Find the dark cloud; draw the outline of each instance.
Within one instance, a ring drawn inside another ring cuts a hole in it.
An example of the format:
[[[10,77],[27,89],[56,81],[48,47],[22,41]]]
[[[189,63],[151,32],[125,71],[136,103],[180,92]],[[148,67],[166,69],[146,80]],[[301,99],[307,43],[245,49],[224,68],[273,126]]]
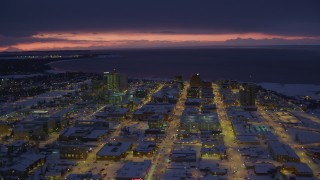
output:
[[[62,39],[50,38],[34,38],[30,36],[13,37],[9,36],[1,36],[0,34],[0,47],[5,47],[14,45],[20,43],[27,43],[44,42],[57,42],[66,41]]]
[[[264,39],[254,39],[250,38],[246,39],[240,38],[236,38],[238,39],[231,39],[221,43],[221,44],[225,45],[240,46],[254,46],[273,45],[318,45],[320,44],[320,40],[318,39],[311,39],[307,38],[294,40],[289,40],[280,38]]]
[[[34,34],[46,32],[71,32],[75,33],[79,32],[124,31],[142,32],[183,33],[237,33],[256,32],[280,35],[297,36],[320,36],[320,0],[244,0],[225,0],[221,1],[213,0],[163,0],[159,1],[143,0],[116,0],[112,1],[98,0],[30,0],[26,1],[16,0],[2,0],[0,3],[0,34],[5,36],[18,37],[30,36]]]

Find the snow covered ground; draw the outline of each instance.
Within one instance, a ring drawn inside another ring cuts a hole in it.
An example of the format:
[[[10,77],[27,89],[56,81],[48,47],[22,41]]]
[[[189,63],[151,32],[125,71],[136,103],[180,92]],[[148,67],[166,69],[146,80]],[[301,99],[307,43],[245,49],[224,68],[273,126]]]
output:
[[[290,96],[302,97],[303,96],[309,96],[313,99],[320,99],[320,85],[306,84],[289,84],[271,83],[258,83],[258,85],[259,85],[266,89],[272,90],[285,95]]]
[[[12,75],[8,75],[0,76],[0,78],[5,79],[16,79],[27,78],[39,76],[43,76],[45,74],[41,73],[36,73],[34,74],[26,74],[22,75],[24,74]]]

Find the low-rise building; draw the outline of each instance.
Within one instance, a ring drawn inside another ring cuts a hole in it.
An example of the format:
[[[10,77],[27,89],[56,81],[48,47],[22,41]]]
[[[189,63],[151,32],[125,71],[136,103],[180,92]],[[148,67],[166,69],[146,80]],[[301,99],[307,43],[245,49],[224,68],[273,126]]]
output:
[[[162,179],[178,180],[182,179],[186,180],[190,180],[193,179],[190,166],[187,165],[182,163],[175,163],[175,162],[170,164],[170,167],[168,167],[162,177]]]
[[[33,120],[34,125],[35,124],[39,124],[42,125],[43,131],[47,133],[51,133],[55,130],[57,126],[56,125],[55,120],[47,117],[43,118],[37,118]]]
[[[219,122],[217,113],[211,113],[207,114],[185,114],[181,117],[180,121],[180,125],[181,129],[182,130],[193,133],[197,133],[200,131],[212,131],[215,133],[221,133],[221,127]]]
[[[186,107],[187,106],[196,107],[200,107],[201,103],[202,105],[203,100],[199,98],[187,98],[185,102]]]
[[[141,157],[143,156],[152,157],[155,153],[157,150],[157,146],[155,142],[140,142],[138,146],[139,147],[136,147],[133,151],[133,156]]]
[[[146,160],[142,162],[136,162],[130,161],[125,163],[117,172],[115,179],[118,180],[129,180],[138,179],[136,180],[142,179],[142,180],[147,178],[149,170],[151,166],[151,162],[150,160]]]
[[[257,163],[259,164],[255,164],[254,167],[254,171],[256,175],[269,175],[273,172],[276,172],[276,168],[274,164],[268,163]]]
[[[8,150],[8,154],[13,155],[17,155],[22,153],[27,152],[28,149],[31,145],[27,142],[29,141],[23,140],[16,140],[11,143],[7,145]]]
[[[148,103],[133,113],[133,118],[139,120],[144,121],[148,121],[149,117],[155,114],[164,116],[164,120],[169,120],[169,117],[172,113],[174,106],[174,104],[164,103]]]
[[[215,104],[203,104],[201,107],[201,113],[206,114],[217,112],[216,111],[217,108]]]
[[[273,157],[276,161],[283,162],[300,162],[300,158],[299,157],[290,146],[287,145],[279,142],[280,141],[268,141],[268,146],[271,153]]]
[[[320,158],[320,147],[309,147],[311,148],[306,148],[306,154],[308,154],[308,155],[316,158]]]
[[[72,108],[66,108],[64,109],[63,109],[53,114],[49,117],[49,119],[54,121],[57,129],[64,129],[67,125],[69,122],[67,121],[69,121],[67,117],[68,113],[72,111],[74,109]]]
[[[105,138],[108,132],[109,127],[109,123],[102,120],[91,120],[89,121],[76,121],[74,127],[70,127],[63,130],[60,134],[58,140],[61,141],[72,141],[76,140],[77,141],[79,140],[84,142],[91,141],[100,141],[104,138]]]
[[[297,176],[306,176],[311,177],[313,176],[313,172],[309,166],[308,165],[304,163],[288,162],[289,163],[285,163],[282,167],[283,171],[284,170],[290,171]]]
[[[202,161],[204,162],[201,162],[199,166],[199,170],[207,173],[213,175],[223,175],[227,174],[228,171],[227,168],[221,167],[220,164],[207,161]]]
[[[8,164],[3,165],[0,169],[0,175],[4,177],[6,177],[6,179],[10,179],[10,177],[14,178],[12,177],[23,179],[27,178],[29,173],[30,172],[37,168],[41,166],[45,163],[46,159],[44,155],[26,153],[22,155],[12,159]]]
[[[66,128],[59,136],[58,140],[61,141],[71,141],[78,140],[83,142],[94,141],[99,141],[106,137],[106,136],[108,132],[107,130],[98,128],[90,127],[68,127],[70,128]]]
[[[65,159],[86,159],[88,155],[88,149],[89,149],[85,144],[81,143],[70,142],[68,143],[64,143],[60,144],[60,158]]]
[[[223,145],[219,145],[217,146],[213,146],[209,147],[207,146],[203,146],[201,149],[201,156],[202,158],[211,157],[218,157],[222,159],[226,158],[227,154],[226,155],[226,150],[227,148]]]
[[[48,134],[43,130],[42,125],[38,124],[38,125],[31,123],[21,123],[14,127],[13,132],[13,139],[19,140],[17,139],[24,140],[45,140],[47,137],[48,139]]]
[[[260,143],[260,142],[257,137],[258,136],[250,136],[242,135],[238,135],[237,137],[236,135],[237,141],[239,144],[252,145],[259,145]]]
[[[179,95],[179,88],[177,87],[173,87],[165,86],[160,90],[152,95],[151,100],[151,102],[158,103],[176,103],[178,99]]]
[[[49,171],[45,173],[45,180],[61,180],[62,179],[61,175],[61,171]]]
[[[121,159],[121,158],[125,158],[127,155],[128,151],[130,151],[132,147],[132,143],[128,142],[108,142],[110,143],[106,143],[97,153],[96,156],[96,160],[112,160],[117,161]]]
[[[71,174],[66,177],[66,180],[101,180],[103,179],[101,175],[101,174],[85,173],[83,174]]]
[[[115,107],[111,106],[113,107],[108,107],[104,109],[104,111],[96,113],[95,116],[95,117],[99,119],[114,120],[122,120],[127,117],[127,112],[128,114],[129,110],[128,108],[123,108]]]
[[[196,162],[196,153],[195,149],[194,149],[190,147],[186,148],[177,148],[172,151],[170,156],[170,160],[174,162]]]
[[[164,120],[164,116],[162,115],[161,115],[156,114],[149,116],[148,120],[147,118],[148,124],[149,129],[165,129],[166,125],[166,121]]]
[[[243,156],[251,158],[268,158],[269,154],[269,151],[266,149],[260,146],[249,146],[247,147],[243,147],[239,149],[239,151],[242,157]]]

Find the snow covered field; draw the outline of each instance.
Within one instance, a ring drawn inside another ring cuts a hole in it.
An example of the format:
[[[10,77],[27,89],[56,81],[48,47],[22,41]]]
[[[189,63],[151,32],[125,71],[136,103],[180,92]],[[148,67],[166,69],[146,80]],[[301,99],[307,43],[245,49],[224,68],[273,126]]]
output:
[[[279,93],[289,96],[297,96],[295,97],[309,96],[313,99],[320,99],[320,85],[306,84],[289,84],[271,83],[259,83],[257,84],[263,87],[263,88],[278,92]]]

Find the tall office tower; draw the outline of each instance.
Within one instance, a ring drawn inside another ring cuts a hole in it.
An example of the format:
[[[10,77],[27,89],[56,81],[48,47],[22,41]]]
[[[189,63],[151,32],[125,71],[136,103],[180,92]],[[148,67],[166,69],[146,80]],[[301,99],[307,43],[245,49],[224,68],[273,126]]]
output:
[[[106,82],[107,90],[111,90],[116,91],[119,89],[119,79],[118,74],[115,69],[111,72],[104,72],[104,77]]]
[[[105,72],[104,75],[106,82],[107,90],[111,90],[115,92],[123,91],[127,90],[128,84],[128,80],[126,75],[124,74],[117,73],[115,69],[111,72]]]
[[[254,84],[252,83],[245,83],[241,85],[240,90],[240,102],[241,106],[247,107],[252,106],[250,107],[255,107],[255,103],[256,89]]]
[[[126,91],[128,88],[128,78],[126,74],[119,74],[119,90],[122,91]]]
[[[202,87],[202,81],[200,77],[200,74],[198,73],[193,75],[190,77],[190,87]]]

